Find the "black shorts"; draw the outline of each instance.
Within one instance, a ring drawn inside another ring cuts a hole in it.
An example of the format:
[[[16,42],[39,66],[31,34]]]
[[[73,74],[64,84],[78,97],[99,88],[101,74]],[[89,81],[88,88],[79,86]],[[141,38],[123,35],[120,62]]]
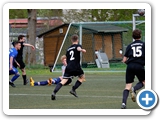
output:
[[[65,72],[63,76],[64,79],[72,78],[74,75],[76,77],[77,75],[80,79],[84,74],[84,73],[82,69],[81,68],[75,69],[77,70],[69,69],[66,67]]]
[[[25,68],[25,64],[22,59],[18,59],[16,60],[20,65],[20,69],[24,69]],[[16,69],[17,67],[17,65],[14,61],[13,65]]]
[[[126,84],[129,83],[133,83],[134,81],[135,75],[141,83],[143,81],[145,80],[145,71],[144,66],[141,65],[136,63],[131,63],[127,65],[126,74]]]

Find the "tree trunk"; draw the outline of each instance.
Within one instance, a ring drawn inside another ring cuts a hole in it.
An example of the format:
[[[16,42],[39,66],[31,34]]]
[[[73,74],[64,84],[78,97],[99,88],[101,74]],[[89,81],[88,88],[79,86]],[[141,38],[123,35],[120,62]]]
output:
[[[36,17],[37,13],[36,9],[27,9],[28,13],[28,34],[27,35],[28,43],[34,46],[35,46],[36,36]],[[28,64],[30,65],[32,65],[36,64],[36,50],[32,50],[32,48],[30,47],[28,47]]]

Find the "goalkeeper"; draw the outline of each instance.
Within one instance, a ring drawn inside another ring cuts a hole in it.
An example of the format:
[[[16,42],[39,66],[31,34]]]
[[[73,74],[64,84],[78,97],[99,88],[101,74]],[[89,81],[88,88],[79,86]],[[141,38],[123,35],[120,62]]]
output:
[[[64,74],[65,69],[67,65],[66,59],[66,55],[62,55],[61,58],[62,64],[63,62],[62,71],[62,76],[61,76],[57,78],[50,78],[47,80],[42,81],[38,82],[35,82],[31,76],[30,80],[30,86],[42,86],[54,84],[57,84],[61,82],[63,74]],[[71,83],[72,82],[72,78],[70,78],[65,85],[67,85]]]

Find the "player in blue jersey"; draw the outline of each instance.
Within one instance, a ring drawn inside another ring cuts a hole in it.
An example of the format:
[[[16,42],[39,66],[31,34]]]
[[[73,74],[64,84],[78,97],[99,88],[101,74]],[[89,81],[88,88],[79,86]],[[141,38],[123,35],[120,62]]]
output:
[[[125,54],[122,62],[127,64],[126,75],[126,85],[124,90],[123,91],[123,96],[121,109],[126,109],[126,105],[128,96],[129,94],[129,90],[131,93],[131,97],[134,102],[135,102],[136,98],[136,91],[142,88],[145,84],[145,68],[144,70],[145,62],[145,43],[141,41],[141,31],[139,29],[135,29],[132,33],[132,37],[133,37],[135,41],[134,41],[130,44],[127,46]],[[139,82],[133,87],[132,88],[132,84],[134,81],[134,77],[136,76],[138,78]]]
[[[63,77],[62,81],[56,85],[55,89],[54,89],[52,94],[51,96],[51,100],[55,100],[56,98],[56,94],[60,89],[69,79],[70,78],[73,76],[78,76],[78,79],[75,84],[72,88],[70,92],[70,93],[76,97],[78,97],[76,93],[76,89],[80,86],[85,79],[85,76],[80,64],[80,53],[83,52],[84,52],[85,54],[86,50],[81,48],[83,47],[77,43],[79,43],[78,37],[77,35],[73,35],[71,38],[72,45],[68,48],[66,54],[67,60],[67,64]]]
[[[62,76],[61,76],[57,78],[50,78],[47,80],[42,81],[38,82],[35,82],[31,76],[30,80],[30,85],[33,86],[41,86],[55,84],[59,84],[57,83],[61,82],[63,74],[64,74],[65,69],[67,65],[66,61],[66,57],[64,54],[61,58],[62,64],[63,62],[62,71]],[[71,77],[65,85],[67,85],[71,83],[72,82],[72,78]]]
[[[18,38],[18,42],[22,43],[21,44],[21,48],[22,49],[18,50],[18,54],[16,58],[16,60],[19,64],[19,66],[18,66],[22,72],[23,84],[24,85],[26,85],[28,82],[27,75],[26,77],[25,63],[23,61],[23,48],[26,46],[31,47],[34,51],[35,49],[36,48],[32,45],[27,43],[25,43],[25,36],[23,35],[19,35]],[[13,64],[16,69],[17,67],[17,65],[14,61],[14,64]],[[14,45],[14,42],[13,43]]]
[[[21,47],[21,44],[19,42],[15,42],[14,44],[14,48],[10,49],[9,52],[9,75],[13,75],[14,73],[14,75],[10,81],[9,80],[9,85],[13,86],[11,87],[16,87],[13,82],[17,79],[20,75],[17,69],[13,66],[13,62],[14,62],[18,65],[16,66],[19,66],[18,62],[16,60],[16,56],[17,58],[18,51]]]

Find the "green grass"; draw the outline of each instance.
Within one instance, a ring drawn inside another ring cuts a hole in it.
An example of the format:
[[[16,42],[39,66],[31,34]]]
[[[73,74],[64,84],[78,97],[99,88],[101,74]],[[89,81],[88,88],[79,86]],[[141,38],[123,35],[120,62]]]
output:
[[[126,67],[126,64],[122,64],[121,62],[117,63],[110,63],[110,68],[99,68],[95,67],[95,64],[93,68],[93,66],[88,66],[87,68],[83,68],[84,71],[90,71],[88,72],[93,71],[93,72],[96,71],[125,71]],[[37,65],[27,66],[29,65],[26,66],[27,70],[27,74],[32,75],[38,74],[43,75],[41,74],[46,75],[53,75],[53,74],[52,72],[48,72],[50,71],[49,67],[41,65]],[[55,74],[58,70],[59,71],[61,71],[61,66],[59,66],[55,68],[55,70],[56,72],[53,73]],[[21,74],[20,70],[19,71]]]
[[[56,96],[56,100],[54,101],[51,100],[51,94],[53,90],[55,87],[55,85],[48,86],[37,86],[31,87],[28,83],[26,86],[22,85],[22,77],[20,76],[15,82],[16,88],[9,87],[9,109],[120,109],[121,105],[122,97],[122,93],[125,86],[125,69],[120,69],[124,71],[120,72],[114,72],[113,68],[110,73],[109,71],[103,72],[98,72],[96,71],[97,69],[89,69],[87,68],[83,70],[86,71],[92,71],[90,72],[85,72],[86,78],[86,82],[83,83],[77,90],[78,98],[76,98],[68,92],[70,91],[72,86],[63,86],[57,94]],[[35,81],[40,81],[48,79],[50,77],[56,77],[61,75],[61,72],[52,72],[54,73],[49,72],[49,69],[27,69],[27,72],[28,78],[32,76],[33,77]],[[127,108],[130,109],[140,109],[137,103],[132,102],[130,96],[129,97],[127,103]],[[72,80],[72,84],[73,86],[77,78],[74,78],[73,82]],[[100,71],[101,70],[102,71],[102,69],[98,69]],[[12,77],[11,75],[10,78]]]

